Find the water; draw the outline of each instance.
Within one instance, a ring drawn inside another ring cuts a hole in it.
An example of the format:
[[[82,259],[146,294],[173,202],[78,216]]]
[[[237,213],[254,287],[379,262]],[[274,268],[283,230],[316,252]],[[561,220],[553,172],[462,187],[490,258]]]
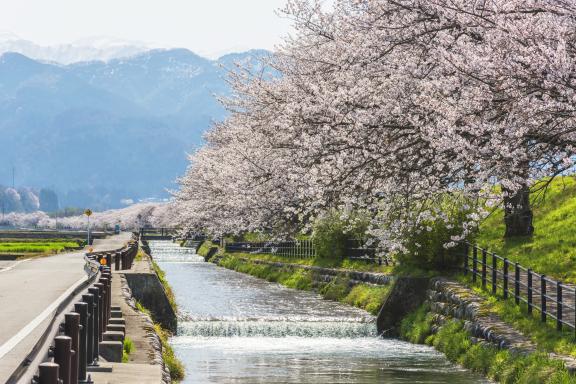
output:
[[[361,310],[323,299],[316,294],[288,289],[284,287],[206,263],[191,250],[181,248],[171,242],[155,241],[149,243],[154,257],[164,271],[173,288],[181,311],[178,335],[170,339],[175,351],[186,367],[186,383],[454,383],[485,383],[485,380],[448,362],[444,356],[433,349],[396,340],[387,340],[377,337],[373,316]]]

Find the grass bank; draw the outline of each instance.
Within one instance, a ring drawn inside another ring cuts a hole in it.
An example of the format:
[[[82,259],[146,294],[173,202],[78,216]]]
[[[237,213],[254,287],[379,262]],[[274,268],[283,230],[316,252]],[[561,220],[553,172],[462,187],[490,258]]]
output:
[[[542,352],[554,353],[576,357],[576,340],[574,334],[574,330],[564,328],[564,331],[557,331],[555,322],[551,321],[544,323],[541,322],[539,312],[535,311],[532,315],[528,314],[527,306],[523,301],[520,305],[516,305],[513,298],[505,299],[500,295],[493,295],[489,290],[485,290],[476,285],[473,285],[468,277],[460,276],[459,280],[463,283],[471,287],[475,293],[485,299],[480,309],[485,313],[492,313],[498,315],[499,318],[531,339]]]
[[[316,291],[321,294],[324,298],[337,301],[358,307],[376,315],[391,289],[391,285],[380,286],[376,286],[365,284],[359,284],[350,288],[347,279],[343,277],[338,277],[329,283],[321,282],[314,278],[315,272],[302,269],[283,267],[279,267],[263,264],[257,264],[250,261],[246,261],[242,260],[243,254],[224,254],[218,262],[220,266],[270,281],[279,283],[287,287],[301,290]],[[289,260],[276,260],[287,262]],[[258,257],[258,259],[265,260],[265,259]]]
[[[574,231],[576,224],[576,179],[573,175],[555,178],[545,194],[535,193],[530,197],[534,212],[534,235],[530,237],[521,237],[510,239],[503,239],[504,230],[503,213],[501,209],[494,212],[480,227],[480,233],[477,239],[478,244],[502,256],[542,273],[566,282],[576,283],[576,231]]]
[[[548,358],[546,354],[542,352],[526,355],[516,354],[504,349],[498,349],[487,344],[473,343],[471,336],[464,328],[464,322],[457,320],[451,320],[439,328],[435,334],[433,330],[434,320],[426,304],[402,321],[400,333],[403,339],[415,343],[426,344],[434,347],[445,354],[449,360],[475,372],[479,373],[495,381],[506,384],[521,383],[571,384],[576,383],[576,377],[569,374],[562,362]]]
[[[185,375],[185,369],[181,361],[176,357],[173,349],[169,342],[171,334],[168,330],[164,329],[160,324],[154,322],[154,331],[158,336],[161,344],[163,361],[170,374],[171,379],[175,382],[181,381]],[[137,310],[147,315],[152,319],[151,312],[137,301],[136,306]]]

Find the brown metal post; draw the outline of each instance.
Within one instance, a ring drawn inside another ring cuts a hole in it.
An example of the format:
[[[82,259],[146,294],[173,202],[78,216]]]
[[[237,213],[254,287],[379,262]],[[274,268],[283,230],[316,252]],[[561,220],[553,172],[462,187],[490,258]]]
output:
[[[120,270],[120,260],[121,254],[120,252],[116,252],[114,256],[114,260],[115,268],[116,271]]]
[[[105,330],[107,326],[108,322],[108,318],[110,305],[109,284],[109,279],[106,277],[102,277],[99,279],[99,283],[103,285],[103,329]]]
[[[98,315],[98,319],[99,329],[98,338],[99,342],[103,341],[102,335],[105,329],[104,319],[105,315],[105,300],[106,294],[105,289],[105,285],[101,283],[95,283],[94,286],[98,288],[100,293],[99,296],[99,300],[98,307],[99,305]]]
[[[78,357],[78,371],[77,380],[82,381],[86,381],[87,363],[87,339],[88,317],[88,304],[85,302],[79,302],[74,305],[75,312],[79,314],[79,330]]]
[[[54,362],[60,366],[59,373],[59,377],[62,381],[62,384],[70,384],[71,370],[71,351],[72,339],[67,336],[58,336],[53,340],[55,341],[54,354]]]
[[[59,365],[55,363],[50,362],[46,362],[39,365],[39,369],[38,384],[59,384]]]
[[[91,292],[82,296],[82,300],[87,304],[87,317],[86,340],[86,364],[92,364],[94,360],[94,333],[95,335],[94,326],[95,311],[94,296]]]
[[[91,364],[95,364],[93,363],[98,360],[99,352],[100,330],[99,311],[100,313],[100,291],[98,287],[94,286],[90,288],[89,287],[88,291],[93,294],[94,298],[93,313],[93,344]]]
[[[73,312],[65,314],[65,334],[70,337],[72,341],[71,348],[74,353],[72,354],[71,358],[70,381],[73,384],[78,384],[79,359],[80,351],[79,344],[80,318],[80,313]]]

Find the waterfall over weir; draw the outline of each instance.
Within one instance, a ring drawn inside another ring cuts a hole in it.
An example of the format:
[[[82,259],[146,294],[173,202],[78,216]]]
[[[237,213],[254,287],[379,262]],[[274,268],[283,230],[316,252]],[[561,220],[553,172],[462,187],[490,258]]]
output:
[[[179,333],[170,340],[177,355],[185,364],[187,375],[183,383],[389,383],[482,383],[486,381],[448,362],[445,357],[427,346],[415,345],[397,340],[384,340],[377,336],[374,316],[355,308],[325,299],[314,293],[294,290],[205,262],[191,250],[167,241],[150,241],[150,247],[154,258],[163,270],[175,293],[180,310]]]

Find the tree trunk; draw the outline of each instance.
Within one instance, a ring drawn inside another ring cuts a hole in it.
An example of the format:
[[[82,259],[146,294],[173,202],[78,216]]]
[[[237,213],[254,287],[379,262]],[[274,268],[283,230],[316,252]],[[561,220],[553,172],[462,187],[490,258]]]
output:
[[[505,233],[505,238],[508,238],[520,236],[530,236],[534,233],[533,220],[533,213],[530,204],[529,195],[530,197],[530,190],[528,185],[523,185],[522,188],[515,192],[504,190],[509,193],[504,199],[504,211]]]

